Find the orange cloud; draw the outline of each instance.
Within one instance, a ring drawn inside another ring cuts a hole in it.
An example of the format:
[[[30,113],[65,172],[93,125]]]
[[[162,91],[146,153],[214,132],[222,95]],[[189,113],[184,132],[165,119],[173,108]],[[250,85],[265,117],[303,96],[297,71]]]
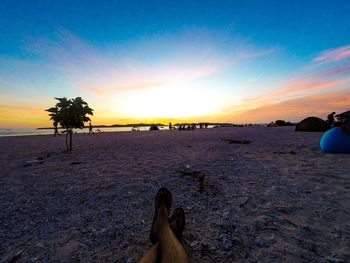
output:
[[[350,109],[350,90],[344,90],[339,92],[321,93],[301,98],[284,101],[279,103],[271,104],[259,107],[258,108],[238,113],[232,113],[234,117],[234,122],[241,122],[245,123],[248,122],[267,123],[279,119],[283,119],[293,121],[298,121],[308,116],[316,116],[324,118],[331,112],[342,112]]]
[[[247,98],[240,102],[238,106],[240,110],[244,112],[249,109],[253,109],[261,107],[264,105],[275,104],[287,100],[308,96],[317,92],[323,91],[333,87],[337,87],[342,84],[346,82],[345,80],[317,80],[310,77],[303,77],[288,82],[283,86],[278,89],[272,90],[265,93],[260,96],[253,98]],[[229,107],[237,108],[234,104]]]
[[[346,107],[350,107],[349,91],[344,91],[350,84],[350,63],[325,65],[327,64],[322,64],[321,67],[311,67],[312,72],[300,72],[299,77],[294,78],[283,82],[276,88],[265,92],[253,98],[247,98],[225,108],[224,112],[228,112],[224,116],[234,115],[239,121],[258,122],[267,122],[277,119],[287,119],[294,120],[311,115],[320,115],[335,111],[344,111]],[[323,63],[336,62],[350,57],[350,45],[343,47],[326,51],[312,61],[324,62]]]
[[[285,87],[281,89],[276,92],[277,94],[286,95],[290,95],[297,94],[301,92],[306,93],[304,92],[309,92],[314,90],[318,90],[322,89],[329,88],[342,83],[344,81],[340,80],[318,80],[314,79],[311,77],[306,77],[298,79],[297,79],[293,81]]]
[[[312,91],[325,89],[337,86],[348,81],[349,81],[350,67],[350,63],[345,63],[347,64],[338,65],[307,75],[297,78],[291,80],[286,82],[277,90],[273,91],[270,95],[282,95],[286,96],[293,95],[299,95],[307,93]]]
[[[316,93],[325,92],[331,89],[341,89],[350,84],[350,63],[343,64],[334,66],[314,72],[310,74],[305,74],[305,76],[297,77],[293,79],[285,81],[277,88],[267,91],[260,95],[254,98],[247,98],[242,100],[239,106],[239,108],[243,111],[260,107],[264,105],[272,104],[281,102],[285,100],[289,100],[312,95]]]

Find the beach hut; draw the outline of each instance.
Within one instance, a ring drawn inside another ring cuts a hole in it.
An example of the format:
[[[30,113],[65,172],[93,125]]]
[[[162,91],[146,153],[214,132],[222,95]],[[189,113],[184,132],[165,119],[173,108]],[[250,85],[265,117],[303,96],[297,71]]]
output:
[[[329,129],[329,126],[326,121],[323,120],[317,117],[309,117],[299,122],[296,126],[295,131],[299,131],[318,132],[323,132]]]

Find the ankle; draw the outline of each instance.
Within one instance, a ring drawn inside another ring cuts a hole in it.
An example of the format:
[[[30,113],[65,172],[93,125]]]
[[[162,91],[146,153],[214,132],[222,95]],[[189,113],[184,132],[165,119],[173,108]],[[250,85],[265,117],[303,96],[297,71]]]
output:
[[[154,227],[154,231],[157,232],[161,231],[162,228],[166,227],[167,224],[169,224],[168,221],[168,213],[167,209],[165,205],[161,205],[158,210],[157,216]]]

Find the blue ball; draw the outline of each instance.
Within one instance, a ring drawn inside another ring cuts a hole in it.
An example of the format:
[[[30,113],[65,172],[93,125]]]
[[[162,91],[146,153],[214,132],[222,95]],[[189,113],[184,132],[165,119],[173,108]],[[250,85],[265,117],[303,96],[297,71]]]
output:
[[[320,147],[323,152],[330,153],[350,153],[350,134],[348,134],[342,131],[340,127],[335,127],[325,132],[321,138],[320,143]]]

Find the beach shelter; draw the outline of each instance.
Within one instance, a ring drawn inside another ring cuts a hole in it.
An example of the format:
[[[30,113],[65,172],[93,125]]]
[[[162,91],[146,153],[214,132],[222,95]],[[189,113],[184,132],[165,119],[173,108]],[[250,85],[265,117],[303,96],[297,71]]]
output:
[[[149,129],[150,131],[159,130],[159,127],[155,125],[152,125]]]
[[[326,121],[323,120],[317,117],[309,117],[299,122],[296,126],[295,131],[300,131],[319,132],[323,132],[329,129],[329,126]]]

